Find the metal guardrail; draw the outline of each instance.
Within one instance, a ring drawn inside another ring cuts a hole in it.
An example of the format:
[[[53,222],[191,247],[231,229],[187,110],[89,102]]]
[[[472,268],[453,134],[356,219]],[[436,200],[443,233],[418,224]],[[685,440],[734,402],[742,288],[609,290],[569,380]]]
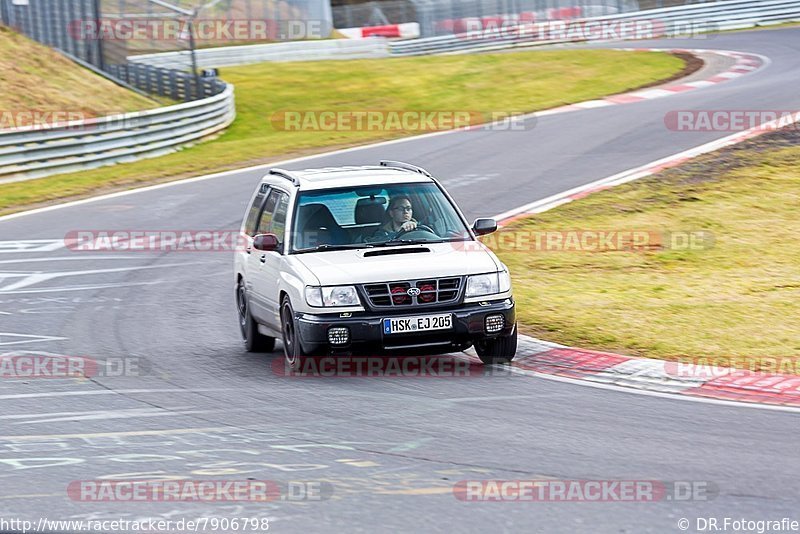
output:
[[[123,65],[109,65],[108,70],[116,80],[120,80],[149,94],[155,94],[168,97],[176,101],[189,101],[214,95],[224,91],[226,84],[217,78],[204,78],[170,68],[165,68],[142,63],[130,63]]]
[[[89,169],[173,152],[179,147],[212,135],[226,128],[236,118],[233,85],[226,85],[222,92],[206,98],[172,106],[68,123],[40,129],[22,130],[0,130],[0,183],[9,183],[61,173]]]
[[[386,39],[375,37],[370,39],[357,40],[337,39],[317,41],[302,41],[283,43],[238,46],[204,49],[197,50],[196,54],[198,63],[201,67],[223,67],[270,61],[299,61],[355,59],[388,57],[389,53]],[[129,63],[150,65],[156,67],[185,70],[191,68],[190,56],[188,52],[181,51],[131,56],[127,58]]]
[[[728,0],[727,1],[689,5],[566,21],[547,21],[542,24],[580,24],[603,21],[609,23],[639,20],[660,22],[663,26],[663,37],[677,37],[704,30],[720,30],[741,29],[755,26],[800,20],[800,0]],[[472,34],[468,33],[390,42],[389,47],[392,55],[417,55],[520,46],[542,45],[587,40],[566,38],[558,39],[538,40],[535,31],[525,31],[525,24],[488,31],[479,30]]]

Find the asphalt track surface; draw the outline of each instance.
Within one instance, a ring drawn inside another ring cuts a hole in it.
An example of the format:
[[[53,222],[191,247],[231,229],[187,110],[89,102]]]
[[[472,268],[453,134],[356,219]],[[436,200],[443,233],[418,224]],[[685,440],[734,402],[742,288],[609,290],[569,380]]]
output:
[[[652,397],[509,374],[495,369],[460,378],[282,378],[271,364],[282,355],[247,354],[241,347],[233,302],[232,259],[229,253],[114,254],[43,250],[51,241],[56,247],[67,231],[83,229],[236,229],[260,171],[245,171],[217,179],[176,185],[0,222],[0,241],[51,240],[0,253],[0,351],[42,351],[138,364],[124,377],[99,377],[89,381],[54,379],[0,381],[0,518],[103,519],[229,517],[270,518],[273,532],[482,532],[679,532],[678,519],[688,518],[694,532],[697,518],[799,519],[797,488],[800,471],[797,414]],[[724,133],[676,133],[664,128],[663,115],[675,109],[791,110],[800,108],[800,29],[722,34],[711,39],[642,43],[636,46],[710,48],[760,53],[772,63],[758,72],[716,86],[656,100],[544,117],[527,131],[456,133],[316,158],[293,167],[374,163],[383,158],[413,161],[441,177],[469,217],[489,216],[728,135]],[[295,481],[326,481],[334,493],[322,501],[243,503],[73,502],[65,490],[71,481],[128,477]],[[465,480],[573,479],[706,482],[719,493],[706,499],[647,502],[466,503],[453,497],[453,484]]]

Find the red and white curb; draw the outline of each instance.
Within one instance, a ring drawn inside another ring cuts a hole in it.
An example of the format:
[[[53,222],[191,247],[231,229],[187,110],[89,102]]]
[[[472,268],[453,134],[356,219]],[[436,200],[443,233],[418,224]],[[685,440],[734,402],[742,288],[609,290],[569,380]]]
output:
[[[510,368],[517,374],[547,375],[669,394],[746,403],[754,403],[793,407],[800,407],[800,376],[726,368],[703,364],[700,360],[695,364],[625,356],[617,354],[577,349],[521,335],[517,355]]]
[[[645,89],[623,94],[615,95],[600,99],[562,106],[536,113],[537,116],[545,116],[563,112],[598,108],[622,104],[626,104],[670,96],[692,90],[711,86],[731,80],[751,73],[768,64],[769,60],[765,57],[760,55],[731,51],[692,49],[621,48],[620,48],[615,50],[629,51],[660,52],[698,54],[715,54],[735,59],[735,64],[728,69],[712,76],[707,79],[684,83],[679,82],[661,87]]]

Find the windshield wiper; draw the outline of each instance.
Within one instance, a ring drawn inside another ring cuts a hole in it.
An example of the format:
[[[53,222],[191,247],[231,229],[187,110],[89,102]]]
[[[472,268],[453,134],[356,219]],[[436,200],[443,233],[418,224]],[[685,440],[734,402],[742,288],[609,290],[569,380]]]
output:
[[[329,244],[321,244],[313,248],[298,250],[297,253],[305,253],[323,251],[331,251],[344,250],[364,248],[372,248],[376,245],[368,243],[354,243],[352,244],[337,245]]]
[[[447,242],[450,240],[444,239],[436,239],[432,240],[424,239],[395,239],[388,241],[375,244],[382,247],[387,246],[411,245],[418,244],[430,244]]]

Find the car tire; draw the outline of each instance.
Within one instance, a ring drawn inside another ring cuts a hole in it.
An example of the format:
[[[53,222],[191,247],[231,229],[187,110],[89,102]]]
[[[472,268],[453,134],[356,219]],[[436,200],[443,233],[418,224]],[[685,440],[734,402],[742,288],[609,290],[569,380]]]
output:
[[[259,333],[258,328],[258,324],[250,313],[250,308],[243,280],[240,280],[237,285],[236,298],[240,330],[244,343],[245,347],[248,352],[270,352],[274,351],[276,339],[272,337],[265,336]]]
[[[281,322],[285,362],[286,368],[293,371],[301,369],[306,357],[298,338],[297,324],[291,303],[288,296],[283,298],[281,306]]]
[[[515,356],[517,348],[517,329],[516,324],[511,335],[494,338],[489,338],[475,341],[475,350],[483,364],[487,365],[492,364],[510,362]]]

